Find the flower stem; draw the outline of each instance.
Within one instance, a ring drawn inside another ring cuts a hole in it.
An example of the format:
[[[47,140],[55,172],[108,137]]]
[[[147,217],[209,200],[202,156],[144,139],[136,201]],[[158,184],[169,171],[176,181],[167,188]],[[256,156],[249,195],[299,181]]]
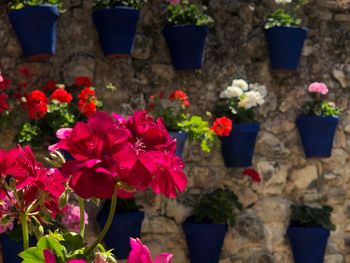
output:
[[[28,225],[26,215],[25,213],[20,213],[20,219],[22,227],[23,241],[23,246],[24,250],[28,249],[29,247],[29,236]]]
[[[116,195],[117,189],[117,184],[115,187],[113,196],[112,196],[110,209],[106,224],[100,233],[95,241],[91,246],[87,248],[86,253],[87,254],[91,253],[98,245],[99,244],[100,244],[107,233],[110,227],[114,217],[116,209],[117,201],[117,193]]]
[[[78,199],[79,200],[80,214],[80,234],[84,239],[85,233],[85,207],[84,198],[83,200],[80,196]]]

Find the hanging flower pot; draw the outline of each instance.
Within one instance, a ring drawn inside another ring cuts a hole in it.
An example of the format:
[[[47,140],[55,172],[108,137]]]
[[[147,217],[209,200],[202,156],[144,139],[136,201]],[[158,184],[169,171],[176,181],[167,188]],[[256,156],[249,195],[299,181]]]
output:
[[[8,238],[10,237],[6,234],[1,234],[0,237],[0,241],[2,253],[3,261],[5,263],[20,263],[23,261],[18,255],[19,253],[23,251],[23,243],[22,241],[18,241]],[[36,243],[35,239],[31,238],[30,239],[30,244],[33,245]]]
[[[276,26],[265,30],[268,43],[271,65],[272,70],[285,71],[296,71],[298,68],[301,55],[305,40],[308,32],[306,28],[292,27],[280,26]]]
[[[219,262],[221,251],[223,244],[225,236],[228,230],[228,226],[224,224],[199,224],[194,222],[194,217],[189,217],[182,226],[186,237],[190,260],[191,263],[210,263]]]
[[[226,167],[251,167],[257,137],[260,127],[259,123],[252,123],[250,124],[234,124],[231,132],[229,136],[221,138],[222,142],[222,151]]]
[[[324,256],[327,243],[330,234],[330,230],[325,229],[320,227],[298,227],[290,226],[287,231],[287,235],[290,242],[293,253],[294,261],[298,263],[324,263]]]
[[[336,130],[340,118],[333,116],[314,116],[302,115],[298,117],[296,122],[301,138],[302,143],[304,148],[305,156],[309,158],[310,157],[330,157],[332,153],[333,142]]]
[[[144,219],[144,212],[138,211],[133,212],[121,213],[115,215],[111,226],[109,230],[104,239],[106,246],[110,249],[114,249],[117,259],[127,259],[128,255],[131,250],[130,243],[130,238],[139,238],[140,236],[142,223]],[[106,223],[108,216],[108,209],[102,209],[98,215],[97,220],[100,226],[103,227]]]
[[[182,157],[183,155],[184,148],[186,140],[188,136],[187,133],[179,131],[180,132],[171,131],[173,132],[169,132],[170,136],[174,139],[176,139],[176,154],[178,157]]]
[[[105,56],[111,58],[125,57],[130,55],[133,49],[136,32],[137,24],[139,19],[140,11],[132,7],[120,6],[115,7],[105,8],[98,9],[93,12],[93,19],[99,34],[100,42],[102,46],[103,50]]]
[[[9,13],[9,18],[25,56],[31,61],[39,61],[46,60],[51,56],[55,54],[56,44],[56,33],[57,19],[59,15],[59,11],[57,5],[39,5],[35,6],[26,6],[17,10],[11,10]]]
[[[208,33],[208,26],[184,25],[175,25],[173,26],[166,26],[163,31],[164,36],[166,40],[174,66],[178,70],[185,70],[198,69],[202,68],[204,60],[204,53],[207,31]]]

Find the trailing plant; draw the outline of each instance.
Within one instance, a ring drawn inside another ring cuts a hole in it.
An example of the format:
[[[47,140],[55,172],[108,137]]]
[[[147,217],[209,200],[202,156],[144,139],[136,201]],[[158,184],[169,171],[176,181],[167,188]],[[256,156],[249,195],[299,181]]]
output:
[[[147,0],[93,0],[93,8],[94,10],[104,8],[109,8],[119,6],[124,6],[133,8],[137,9],[141,9],[143,6],[143,5],[147,3]]]
[[[328,94],[329,90],[326,84],[316,82],[309,85],[308,90],[312,97],[312,101],[307,102],[303,107],[303,113],[307,115],[326,116],[339,116],[342,111],[343,110],[337,107],[336,106],[334,102],[329,102],[322,99],[322,96]]]
[[[296,206],[292,204],[291,209],[292,210],[290,223],[292,226],[305,227],[320,227],[324,228],[328,230],[335,231],[336,227],[331,221],[331,215],[333,208],[329,206],[323,206],[322,208],[312,207],[305,205]]]
[[[252,84],[248,84],[245,80],[241,79],[235,79],[230,86],[220,93],[220,97],[222,100],[215,107],[215,115],[220,117],[225,116],[231,119],[236,123],[252,123],[256,122],[255,117],[255,113],[253,108],[263,105],[265,102],[265,96],[267,95],[267,91],[265,86],[256,83]]]
[[[194,218],[197,223],[229,224],[231,227],[234,226],[237,212],[243,210],[243,207],[238,198],[233,192],[228,189],[217,189],[212,192],[204,195],[200,199],[194,208]]]
[[[190,141],[200,141],[202,152],[211,152],[212,147],[218,142],[217,136],[228,136],[232,128],[232,121],[224,118],[217,118],[211,128],[208,121],[197,115],[190,115],[187,111],[190,105],[187,94],[180,90],[175,90],[170,94],[168,98],[164,98],[164,93],[160,93],[156,95],[151,96],[148,105],[148,111],[155,117],[161,117],[164,121],[166,128],[171,131],[181,131],[187,133]],[[207,112],[207,116],[211,118],[211,114]]]
[[[302,6],[306,5],[309,1],[310,0],[293,0],[280,0],[275,0],[276,4],[281,4],[282,6],[283,7],[279,8],[274,12],[268,16],[266,20],[265,27],[267,29],[277,26],[296,27],[300,26],[302,22],[301,18],[296,17],[296,14]],[[290,4],[291,6],[291,10],[287,10],[287,5]]]
[[[205,25],[211,25],[215,22],[210,16],[206,14],[207,9],[206,6],[201,6],[196,4],[192,4],[185,0],[167,0],[168,3],[166,19],[169,25],[184,25],[189,24],[198,26]]]
[[[10,9],[17,10],[25,7],[26,6],[34,6],[46,4],[47,5],[57,5],[61,10],[62,6],[62,0],[9,0],[8,3]]]

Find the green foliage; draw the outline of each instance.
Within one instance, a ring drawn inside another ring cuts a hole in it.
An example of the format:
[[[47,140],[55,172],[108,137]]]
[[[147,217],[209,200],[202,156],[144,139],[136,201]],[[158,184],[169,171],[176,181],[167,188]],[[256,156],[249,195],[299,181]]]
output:
[[[37,125],[33,123],[26,122],[24,123],[23,123],[19,129],[19,132],[17,136],[16,140],[21,144],[33,143],[34,145],[39,144],[40,144],[40,138],[39,133],[40,135],[40,129]]]
[[[296,26],[300,26],[302,22],[303,21],[299,18],[297,18],[290,14],[285,10],[281,8],[279,9],[278,9],[273,13],[269,16],[268,17],[265,26],[266,29],[271,28],[277,26],[285,26],[289,27]]]
[[[57,263],[64,263],[71,259],[83,259],[88,262],[92,262],[94,258],[94,252],[88,255],[85,254],[85,250],[87,245],[81,236],[77,234],[73,233],[61,233],[57,231],[55,232],[50,232],[49,234],[42,237],[38,240],[36,247],[32,247],[20,253],[19,256],[23,259],[22,263],[45,263],[43,251],[47,249],[51,251],[55,254]],[[98,253],[108,260],[106,262],[117,263],[111,251],[106,251],[100,244],[98,247]]]
[[[141,9],[143,5],[147,3],[147,0],[94,0],[93,3],[93,9],[108,8],[114,7],[117,6],[125,6],[137,9]]]
[[[291,218],[291,226],[310,227],[321,227],[332,231],[336,231],[336,227],[331,221],[331,215],[333,208],[329,206],[324,206],[321,208],[317,208],[304,205],[297,206],[293,205],[291,207],[292,211]]]
[[[167,10],[167,20],[168,24],[173,25],[180,25],[191,24],[199,26],[204,25],[211,25],[215,22],[210,16],[206,14],[207,8],[204,6],[200,6],[195,4],[191,4],[185,0],[180,3],[181,4],[173,5],[169,4]]]
[[[11,10],[12,9],[17,10],[22,8],[26,6],[35,6],[43,4],[57,5],[60,9],[62,6],[62,0],[11,0],[7,2]]]
[[[205,194],[194,207],[194,211],[195,221],[198,223],[228,224],[232,227],[234,226],[237,212],[242,210],[243,207],[238,198],[233,192],[227,189],[218,189],[210,193]]]
[[[218,140],[216,134],[212,131],[210,130],[208,121],[205,121],[202,117],[195,115],[192,116],[188,115],[183,115],[183,119],[182,121],[178,123],[178,128],[179,127],[181,131],[183,131],[187,133],[190,141],[199,141],[201,144],[201,148],[203,152],[205,152],[209,153],[214,145],[215,144],[217,144]]]
[[[265,27],[266,29],[278,26],[297,27],[301,25],[302,21],[300,18],[296,17],[296,15],[301,7],[307,4],[308,4],[309,0],[297,0],[292,2],[291,7],[292,7],[290,11],[287,11],[285,7],[277,9],[277,10],[267,17],[266,24],[265,22]]]
[[[342,109],[338,108],[334,103],[325,101],[323,100],[314,100],[316,101],[309,102],[305,104],[304,109],[304,114],[310,115],[323,116],[339,116],[342,111]]]
[[[53,101],[48,105],[48,111],[44,118],[39,120],[34,120],[30,122],[26,122],[22,124],[19,130],[16,140],[21,144],[29,144],[34,147],[41,147],[44,141],[48,141],[51,143],[55,141],[55,134],[58,129],[70,127],[74,124],[75,120],[75,115],[71,111],[70,107],[67,103],[63,103],[63,104]]]
[[[241,123],[253,123],[257,122],[256,120],[255,113],[253,109],[246,109],[239,107],[238,106],[238,98],[236,98],[225,102],[221,102],[216,105],[214,109],[214,113],[216,117],[222,117],[227,116],[225,117],[229,118],[234,121],[234,123],[240,124]]]

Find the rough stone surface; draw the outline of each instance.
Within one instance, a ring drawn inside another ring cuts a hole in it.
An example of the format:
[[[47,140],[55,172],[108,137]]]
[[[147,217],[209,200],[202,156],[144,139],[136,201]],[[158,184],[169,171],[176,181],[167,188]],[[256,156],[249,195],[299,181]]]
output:
[[[236,192],[247,209],[238,216],[236,226],[227,233],[220,263],[293,263],[292,254],[285,236],[290,214],[289,204],[303,202],[311,204],[331,204],[334,208],[333,220],[337,225],[337,231],[330,235],[325,263],[339,263],[350,262],[350,202],[350,168],[349,164],[350,150],[350,107],[350,43],[349,0],[310,0],[311,4],[302,11],[303,24],[309,28],[309,34],[297,73],[288,76],[276,75],[269,68],[268,51],[262,26],[264,19],[275,6],[273,0],[208,0],[210,13],[216,21],[208,33],[205,63],[202,70],[179,72],[174,69],[161,31],[164,25],[162,0],[149,1],[141,13],[133,55],[129,59],[109,60],[103,57],[96,31],[91,18],[91,0],[64,0],[66,12],[61,15],[58,22],[57,55],[45,63],[29,63],[25,61],[14,33],[10,25],[5,11],[0,12],[0,70],[12,79],[16,79],[16,70],[23,65],[30,66],[37,82],[55,78],[60,83],[70,83],[76,74],[93,77],[99,97],[104,101],[105,110],[129,114],[135,109],[144,107],[146,98],[157,91],[184,88],[191,98],[192,112],[198,114],[212,110],[220,92],[235,78],[243,78],[266,85],[269,92],[266,104],[258,109],[257,114],[261,127],[256,146],[253,165],[262,175],[262,183],[258,185],[241,176],[242,169],[225,169],[219,147],[209,155],[201,153],[197,144],[187,144],[184,156],[189,182],[188,190],[175,200],[167,200],[150,192],[143,193],[138,199],[145,209],[146,215],[142,230],[142,240],[149,246],[154,256],[164,250],[175,254],[173,263],[188,263],[188,252],[181,224],[191,213],[191,206],[201,194],[217,187],[228,187]],[[337,131],[332,157],[328,159],[305,159],[295,122],[303,103],[308,99],[306,86],[313,81],[323,81],[329,85],[331,92],[328,98],[344,108]],[[1,148],[10,148],[16,125],[11,130],[1,130],[0,139]],[[105,89],[110,82],[117,88],[115,92]]]

